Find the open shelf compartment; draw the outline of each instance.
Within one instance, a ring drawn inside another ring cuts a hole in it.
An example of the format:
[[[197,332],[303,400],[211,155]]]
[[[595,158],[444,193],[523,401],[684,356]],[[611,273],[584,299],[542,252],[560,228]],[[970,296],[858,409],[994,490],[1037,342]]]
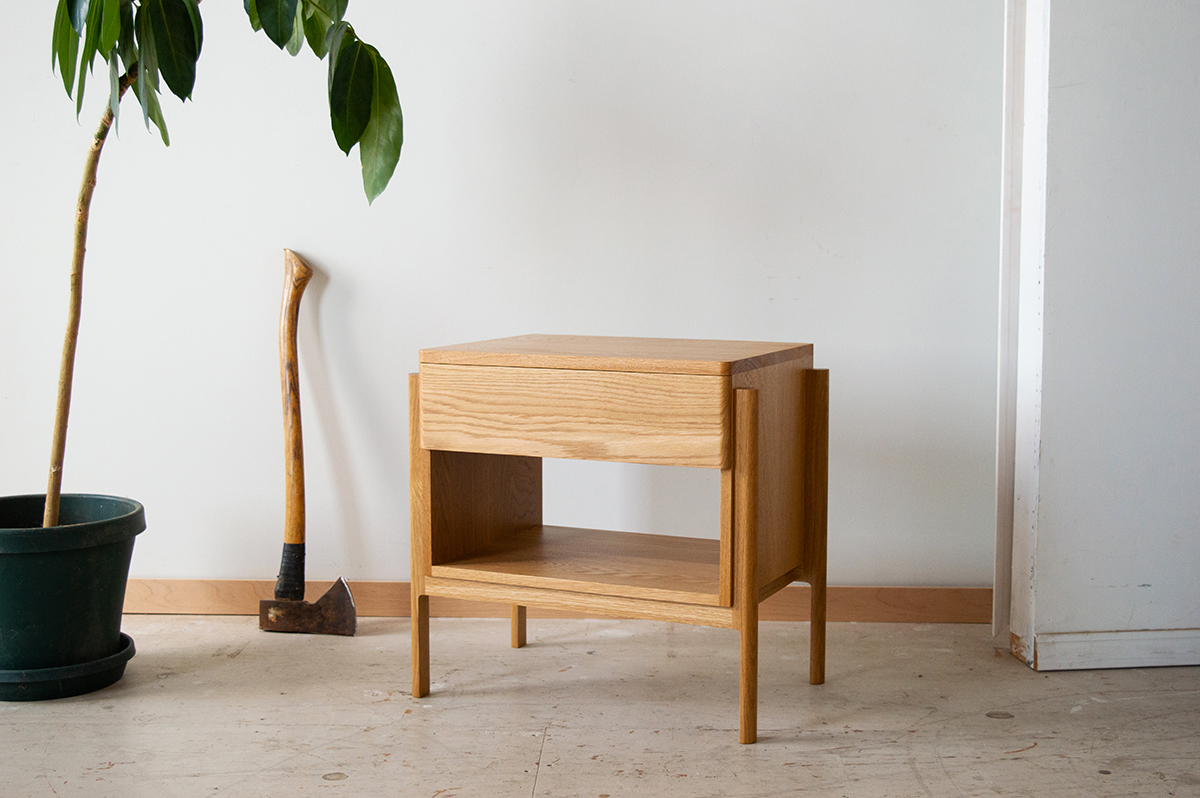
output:
[[[564,590],[573,592],[720,607],[720,541],[704,539],[544,525],[526,527],[468,557],[432,566],[431,576],[508,585]]]

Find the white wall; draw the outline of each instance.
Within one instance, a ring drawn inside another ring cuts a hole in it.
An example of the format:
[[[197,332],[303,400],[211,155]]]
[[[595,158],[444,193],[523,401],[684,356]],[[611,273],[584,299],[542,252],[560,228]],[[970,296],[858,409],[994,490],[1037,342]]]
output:
[[[1193,2],[1140,3],[1133,0],[1052,0],[1049,18],[1048,138],[1045,152],[1044,299],[1038,348],[1040,408],[1028,402],[1023,409],[1038,416],[1040,455],[1025,467],[1031,521],[1014,542],[1022,556],[1014,562],[1014,628],[1040,669],[1200,663],[1200,459],[1200,189],[1200,156],[1195,145],[1200,124],[1200,5]],[[1021,307],[1027,317],[1040,309]]]
[[[1003,2],[763,2],[352,2],[349,18],[393,65],[406,115],[406,144],[393,185],[368,209],[354,164],[337,153],[325,121],[323,66],[306,53],[293,60],[250,31],[238,2],[204,3],[205,44],[193,103],[163,102],[173,141],[169,150],[139,127],[133,103],[106,150],[94,205],[65,490],[131,495],[146,503],[149,525],[135,552],[134,577],[261,578],[275,574],[281,537],[283,460],[276,341],[283,246],[298,250],[323,272],[305,297],[300,338],[309,499],[310,577],[406,580],[408,573],[406,380],[420,347],[530,332],[813,341],[819,365],[832,369],[830,577],[834,584],[989,585],[992,564],[999,174]],[[49,62],[50,7],[19,3],[5,17],[15,35],[0,56],[9,79],[0,90],[0,493],[42,492],[65,303],[72,211],[83,154],[103,91],[90,96],[79,126]],[[549,466],[547,519],[680,532],[687,517],[716,530],[710,473]]]

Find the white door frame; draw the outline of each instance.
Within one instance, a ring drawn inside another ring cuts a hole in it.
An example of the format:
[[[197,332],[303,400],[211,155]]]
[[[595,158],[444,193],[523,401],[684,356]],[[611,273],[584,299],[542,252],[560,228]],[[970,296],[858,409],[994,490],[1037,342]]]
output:
[[[1049,34],[1050,0],[1007,0],[1006,7],[999,312],[996,484],[996,555],[994,569],[993,634],[1011,633],[1017,655],[1033,631],[1033,564],[1037,526],[1038,471],[1040,454],[1042,331],[1049,90]]]

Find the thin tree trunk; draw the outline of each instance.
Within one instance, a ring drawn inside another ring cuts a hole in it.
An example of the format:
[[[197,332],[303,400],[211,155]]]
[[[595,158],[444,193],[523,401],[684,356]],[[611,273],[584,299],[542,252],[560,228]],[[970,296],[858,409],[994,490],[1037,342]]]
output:
[[[83,270],[90,205],[96,182],[97,168],[104,143],[114,118],[111,102],[106,108],[89,149],[76,209],[73,256],[70,283],[70,302],[67,327],[62,351],[51,458],[43,521],[43,527],[57,526],[58,522],[62,475],[73,374],[73,369],[81,312]],[[136,63],[120,80],[117,102],[137,76]]]

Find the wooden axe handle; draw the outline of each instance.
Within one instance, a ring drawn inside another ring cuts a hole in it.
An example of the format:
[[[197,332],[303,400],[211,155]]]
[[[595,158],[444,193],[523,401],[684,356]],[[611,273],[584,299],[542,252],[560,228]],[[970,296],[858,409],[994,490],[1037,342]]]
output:
[[[305,497],[303,451],[297,345],[298,316],[302,294],[314,271],[293,251],[285,249],[285,279],[280,318],[280,360],[285,438],[286,476],[285,544],[305,544]]]

